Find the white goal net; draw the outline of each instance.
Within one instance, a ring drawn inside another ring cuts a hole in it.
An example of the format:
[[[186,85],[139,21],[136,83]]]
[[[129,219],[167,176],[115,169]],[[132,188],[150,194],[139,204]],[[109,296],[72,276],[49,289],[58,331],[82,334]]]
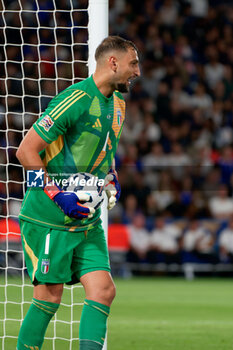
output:
[[[71,84],[78,82],[88,76],[88,5],[88,0],[0,0],[0,348],[4,350],[15,349],[20,326],[31,303],[32,293],[32,286],[28,278],[23,258],[18,220],[19,211],[25,191],[25,173],[15,157],[16,151],[21,140],[33,123],[44,110],[51,98]],[[61,350],[78,348],[78,329],[84,295],[83,289],[77,286],[65,287],[61,305],[47,331],[43,349]]]

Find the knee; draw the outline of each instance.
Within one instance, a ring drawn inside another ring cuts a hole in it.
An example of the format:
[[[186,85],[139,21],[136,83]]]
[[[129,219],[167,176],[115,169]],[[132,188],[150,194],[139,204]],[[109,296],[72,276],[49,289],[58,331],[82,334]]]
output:
[[[112,283],[111,286],[108,287],[106,293],[106,295],[105,296],[109,303],[111,304],[114,299],[116,295],[116,288],[114,283]]]
[[[113,282],[112,283],[105,286],[103,286],[97,290],[96,291],[94,296],[93,294],[93,300],[95,300],[103,304],[110,306],[112,302],[116,295],[116,288]]]
[[[50,296],[50,302],[58,304],[62,303],[61,302],[61,301],[63,290],[63,285],[57,285],[55,289],[50,290],[49,298]]]
[[[49,302],[57,304],[60,304],[61,302],[61,295],[52,295],[54,296],[50,296],[49,301]]]
[[[57,304],[60,304],[62,296],[63,290],[63,285],[61,284],[47,284],[45,285],[39,285],[34,288],[34,292],[33,297],[37,299],[46,301]]]

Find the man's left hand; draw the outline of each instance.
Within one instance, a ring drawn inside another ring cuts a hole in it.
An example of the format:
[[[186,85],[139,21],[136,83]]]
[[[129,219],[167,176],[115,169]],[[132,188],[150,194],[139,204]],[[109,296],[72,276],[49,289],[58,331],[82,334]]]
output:
[[[111,169],[110,170],[105,179],[105,189],[108,199],[108,204],[107,208],[110,210],[113,208],[119,199],[121,192],[121,188],[120,184],[118,180],[118,176],[116,171]]]

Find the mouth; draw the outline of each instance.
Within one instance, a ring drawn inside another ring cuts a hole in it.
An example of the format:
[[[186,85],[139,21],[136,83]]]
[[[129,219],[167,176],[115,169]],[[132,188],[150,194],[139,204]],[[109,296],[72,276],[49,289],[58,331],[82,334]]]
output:
[[[130,77],[129,79],[128,77],[127,84],[130,85],[134,79],[134,77]]]

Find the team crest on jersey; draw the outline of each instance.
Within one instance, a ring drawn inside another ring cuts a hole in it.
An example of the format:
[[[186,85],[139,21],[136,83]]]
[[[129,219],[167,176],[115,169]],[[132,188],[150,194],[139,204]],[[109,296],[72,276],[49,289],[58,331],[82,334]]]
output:
[[[43,119],[42,118],[38,124],[39,125],[43,127],[45,131],[47,131],[48,132],[51,127],[52,127],[54,123],[52,119],[51,119],[49,115],[46,115]]]
[[[48,259],[42,259],[41,267],[41,271],[43,274],[47,274],[49,270],[50,260]]]
[[[117,109],[117,119],[118,125],[121,125],[122,121],[122,114],[120,109]]]

